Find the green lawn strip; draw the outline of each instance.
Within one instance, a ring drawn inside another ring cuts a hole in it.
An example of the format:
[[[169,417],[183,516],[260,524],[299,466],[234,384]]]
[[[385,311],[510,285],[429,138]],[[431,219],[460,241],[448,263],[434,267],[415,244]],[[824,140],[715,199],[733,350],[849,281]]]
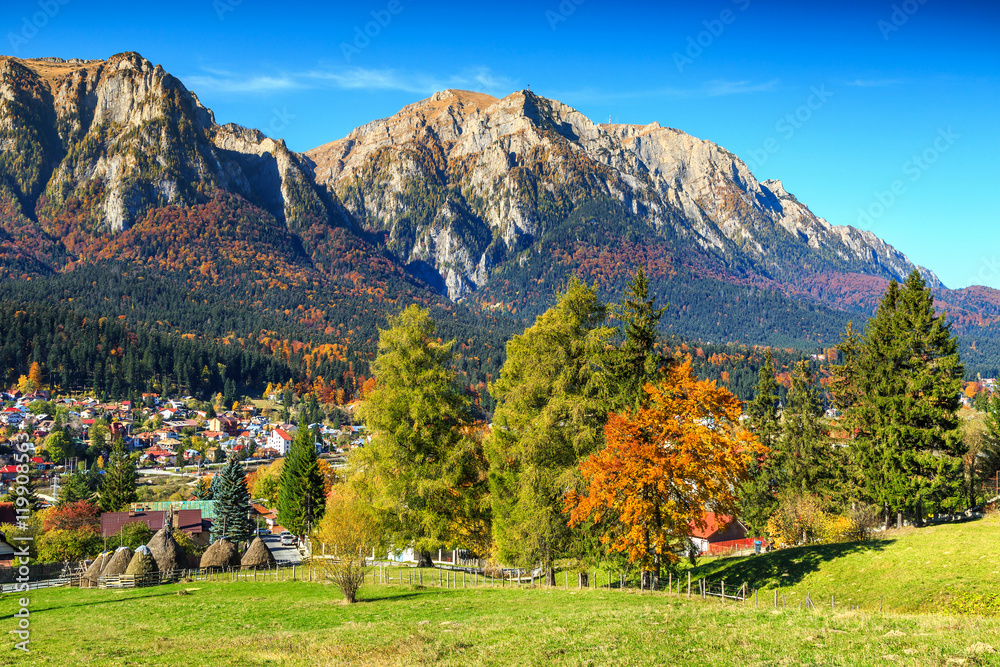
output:
[[[27,659],[10,645],[0,652],[0,664],[65,665],[169,665],[498,664],[674,664],[697,665],[742,664],[834,664],[943,664],[950,658],[965,660],[965,664],[997,664],[998,655],[988,650],[1000,647],[1000,619],[936,615],[881,615],[868,613],[755,609],[750,605],[695,600],[659,593],[494,588],[448,589],[366,585],[361,604],[345,606],[333,586],[305,582],[198,582],[124,591],[64,589],[33,590],[31,603],[32,653]],[[8,595],[0,599],[0,621],[13,629],[16,598]]]
[[[735,588],[746,582],[750,587],[760,589],[759,598],[773,605],[773,591],[776,587],[789,604],[798,605],[808,594],[815,604],[829,606],[834,595],[838,605],[856,605],[876,611],[883,597],[885,609],[903,612],[942,612],[953,608],[955,600],[967,596],[981,596],[990,593],[1000,579],[1000,518],[994,515],[980,521],[892,531],[883,539],[864,542],[798,547],[750,557],[713,559],[691,569],[693,580],[705,577],[714,582],[724,579]]]

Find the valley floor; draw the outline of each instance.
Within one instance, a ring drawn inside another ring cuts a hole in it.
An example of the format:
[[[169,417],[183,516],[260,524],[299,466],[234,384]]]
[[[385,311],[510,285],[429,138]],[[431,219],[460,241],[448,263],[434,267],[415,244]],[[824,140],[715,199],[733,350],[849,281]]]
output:
[[[346,606],[333,586],[313,582],[196,582],[127,591],[63,589],[33,590],[30,597],[31,654],[13,649],[18,595],[0,597],[0,625],[9,644],[0,650],[0,664],[63,665],[399,665],[422,664],[467,665],[886,665],[1000,665],[1000,617],[882,614],[864,611],[782,610],[711,600],[706,602],[664,593],[481,588],[453,590],[407,586],[364,586],[359,604]]]

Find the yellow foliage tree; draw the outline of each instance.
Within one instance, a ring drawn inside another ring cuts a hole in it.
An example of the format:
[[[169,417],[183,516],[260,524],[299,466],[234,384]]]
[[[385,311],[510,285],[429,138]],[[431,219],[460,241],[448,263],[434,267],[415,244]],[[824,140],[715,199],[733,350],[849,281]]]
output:
[[[38,389],[38,385],[28,377],[24,375],[21,375],[18,381],[18,390],[23,394],[28,394]]]
[[[732,393],[710,381],[697,380],[688,360],[671,368],[659,385],[646,384],[647,406],[631,412],[610,415],[606,430],[606,447],[583,461],[580,468],[587,487],[585,496],[570,490],[565,499],[571,526],[590,520],[603,532],[601,542],[658,575],[661,565],[677,560],[676,550],[686,542],[695,526],[704,528],[705,511],[734,515],[737,503],[735,492],[754,458],[768,452],[750,431],[740,426],[741,403]]]

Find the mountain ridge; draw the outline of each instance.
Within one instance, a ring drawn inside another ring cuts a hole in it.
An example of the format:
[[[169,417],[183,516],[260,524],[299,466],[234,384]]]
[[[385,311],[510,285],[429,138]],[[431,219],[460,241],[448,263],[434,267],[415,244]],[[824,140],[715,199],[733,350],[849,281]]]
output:
[[[615,298],[637,264],[645,266],[660,301],[671,305],[663,332],[715,341],[809,346],[833,344],[847,319],[871,312],[889,279],[901,279],[916,265],[869,232],[829,224],[787,191],[779,180],[759,181],[737,156],[711,142],[662,125],[596,124],[568,105],[523,90],[501,98],[469,91],[443,90],[303,154],[289,150],[284,141],[236,124],[218,125],[211,110],[165,69],[130,51],[101,61],[0,58],[0,296],[63,306],[81,304],[177,335],[200,335],[198,315],[206,302],[216,308],[205,331],[222,340],[273,340],[276,332],[305,344],[337,348],[337,374],[353,360],[366,366],[385,315],[413,301],[429,306],[467,343],[469,384],[487,379],[502,357],[502,341],[544,310],[571,274],[599,285],[603,298]],[[1000,292],[986,288],[947,291],[931,271],[921,270],[964,335],[1000,341]],[[164,280],[161,295],[129,284],[129,280]],[[121,306],[142,298],[146,313]],[[241,313],[248,307],[261,315],[257,324]]]

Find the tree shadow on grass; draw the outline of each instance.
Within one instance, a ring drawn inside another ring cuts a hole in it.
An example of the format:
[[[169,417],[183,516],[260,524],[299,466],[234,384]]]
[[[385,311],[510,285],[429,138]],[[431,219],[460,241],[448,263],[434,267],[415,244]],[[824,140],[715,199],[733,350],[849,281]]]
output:
[[[115,603],[128,602],[150,598],[169,596],[176,596],[176,592],[164,592],[145,595],[139,595],[107,600],[97,601],[81,602],[77,604],[71,604],[39,608],[29,607],[29,611],[33,614],[49,611],[67,609],[78,607],[94,607],[100,605]],[[14,613],[6,616],[0,616],[0,620],[10,619],[15,617]]]
[[[745,582],[753,588],[788,586],[801,582],[808,574],[818,571],[824,562],[832,561],[856,553],[881,551],[893,543],[894,539],[803,546],[784,549],[744,559],[720,559],[691,574],[701,578],[708,578],[714,581],[725,579],[738,584]]]
[[[370,596],[366,595],[358,598],[357,603],[365,603],[389,601],[403,601],[412,598],[419,597],[433,591],[427,590],[403,593],[394,595],[392,594],[374,595]]]

